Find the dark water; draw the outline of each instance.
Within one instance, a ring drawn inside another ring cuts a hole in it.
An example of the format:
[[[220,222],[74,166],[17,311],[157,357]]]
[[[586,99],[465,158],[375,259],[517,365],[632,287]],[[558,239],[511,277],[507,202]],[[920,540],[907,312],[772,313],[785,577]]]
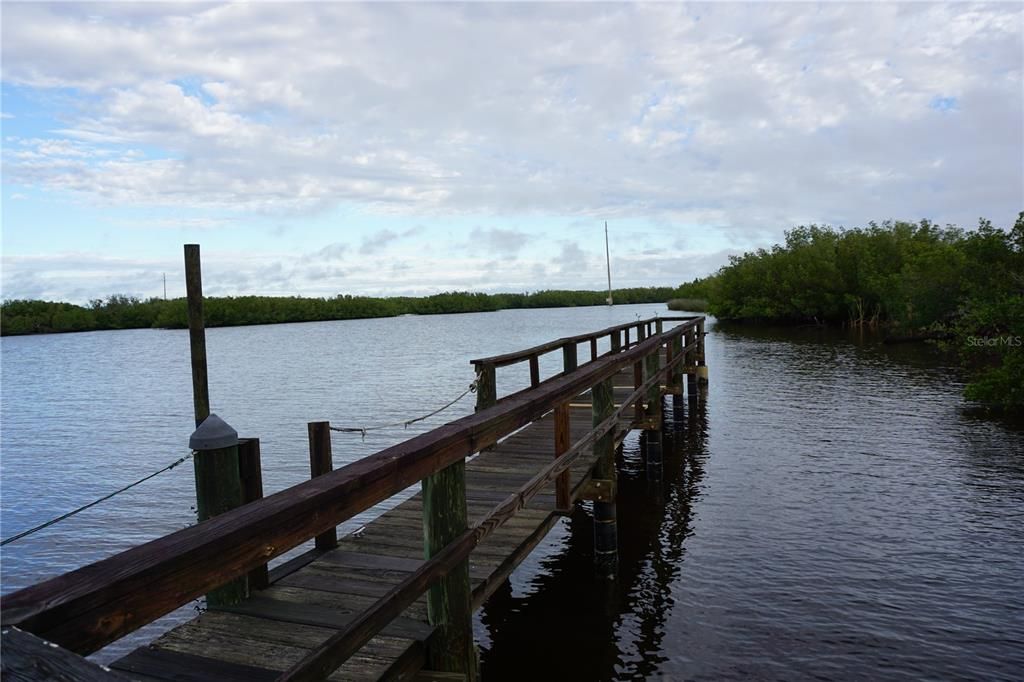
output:
[[[683,409],[676,430],[666,431],[661,483],[649,478],[638,437],[627,440],[620,456],[620,576],[615,584],[596,579],[591,568],[592,527],[584,509],[565,521],[480,615],[485,679],[1021,679],[1024,672],[1024,438],[1015,425],[972,418],[963,408],[955,372],[934,355],[907,347],[892,349],[812,330],[754,331],[714,329],[707,341],[712,388],[705,408]]]
[[[620,458],[620,575],[613,584],[593,578],[591,530],[587,508],[564,520],[477,616],[484,679],[1020,679],[1024,660],[1024,443],[1019,425],[973,417],[964,407],[957,372],[938,357],[914,348],[892,348],[812,330],[756,331],[713,328],[707,345],[712,387],[705,408],[681,407],[678,431],[666,430],[660,482],[649,476],[638,434],[628,438]],[[290,485],[306,477],[305,421],[320,419],[359,425],[408,417],[441,404],[471,381],[468,359],[645,316],[659,306],[533,311],[213,330],[209,336],[213,408],[244,434],[261,436],[269,491]],[[2,339],[2,532],[5,536],[162,466],[184,452],[192,422],[185,333],[142,331]],[[190,523],[191,469],[183,467],[2,552],[3,592],[66,570]],[[399,429],[366,438],[334,435],[335,462],[351,461],[409,435]],[[469,400],[409,432],[437,426],[472,409]],[[527,382],[524,372],[499,375],[499,390],[512,390]]]

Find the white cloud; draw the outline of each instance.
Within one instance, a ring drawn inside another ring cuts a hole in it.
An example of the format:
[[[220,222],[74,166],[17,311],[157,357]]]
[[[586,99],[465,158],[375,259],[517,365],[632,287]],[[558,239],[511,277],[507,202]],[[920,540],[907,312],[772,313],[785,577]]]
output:
[[[381,214],[412,214],[436,222],[457,214],[640,220],[671,231],[692,225],[715,234],[718,243],[745,247],[802,221],[863,223],[871,219],[926,217],[969,225],[981,214],[1008,220],[1023,206],[1021,6],[946,3],[766,4],[357,4],[353,3],[143,4],[5,4],[2,53],[5,83],[40,91],[62,87],[67,104],[51,137],[4,145],[4,180],[112,206],[181,207],[214,213],[278,214],[287,219],[345,204]],[[481,227],[474,240],[518,253],[516,237]],[[564,251],[562,265],[524,259],[523,267],[551,276],[573,261]],[[385,254],[388,234],[353,245],[364,255]],[[930,106],[935,100],[957,104],[943,113]]]

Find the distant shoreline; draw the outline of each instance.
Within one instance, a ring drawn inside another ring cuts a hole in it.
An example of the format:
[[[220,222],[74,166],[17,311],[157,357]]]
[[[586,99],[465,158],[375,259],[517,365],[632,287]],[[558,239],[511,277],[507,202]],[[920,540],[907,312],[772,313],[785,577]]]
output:
[[[394,317],[404,315],[421,315],[488,312],[515,309],[606,306],[607,291],[568,290],[547,290],[527,294],[451,292],[422,297],[368,297],[345,295],[329,298],[252,296],[204,298],[204,316],[207,328]],[[8,300],[0,304],[0,336],[13,336],[135,329],[183,329],[188,327],[186,299],[180,298],[167,300],[154,298],[145,300],[123,295],[113,295],[85,306],[68,303],[32,300]],[[669,287],[613,289],[613,298],[617,304],[625,305],[666,302],[680,295],[680,289]]]

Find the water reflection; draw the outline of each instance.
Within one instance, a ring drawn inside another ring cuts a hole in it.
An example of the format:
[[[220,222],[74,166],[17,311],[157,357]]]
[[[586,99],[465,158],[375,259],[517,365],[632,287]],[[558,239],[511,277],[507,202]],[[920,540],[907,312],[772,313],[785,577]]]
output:
[[[619,577],[613,582],[595,576],[593,564],[593,531],[589,509],[580,505],[565,525],[557,541],[559,550],[541,563],[539,570],[520,595],[508,580],[484,606],[480,621],[487,631],[481,661],[484,680],[561,679],[600,680],[613,679],[644,679],[655,675],[673,646],[664,640],[671,635],[665,622],[675,602],[672,586],[685,578],[685,540],[693,533],[692,518],[701,490],[707,453],[707,412],[702,404],[668,400],[661,442],[661,465],[652,464],[644,446],[649,433],[632,432],[618,452]]]

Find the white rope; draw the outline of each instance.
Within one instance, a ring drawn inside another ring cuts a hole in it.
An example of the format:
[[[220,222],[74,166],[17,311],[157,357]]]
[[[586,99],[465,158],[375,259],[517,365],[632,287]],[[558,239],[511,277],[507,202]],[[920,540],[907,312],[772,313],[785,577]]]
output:
[[[359,427],[353,427],[347,426],[343,427],[329,426],[330,430],[345,433],[360,433],[364,441],[368,432],[400,427],[407,428],[412,424],[422,421],[438,414],[450,408],[471,393],[476,392],[482,374],[478,372],[475,380],[458,396],[441,407],[421,416],[402,421],[390,423]]]
[[[77,514],[130,489],[162,473],[172,469],[186,461],[194,455],[194,450],[159,470],[83,506],[61,515],[1,541],[0,546],[3,546],[26,537]]]

